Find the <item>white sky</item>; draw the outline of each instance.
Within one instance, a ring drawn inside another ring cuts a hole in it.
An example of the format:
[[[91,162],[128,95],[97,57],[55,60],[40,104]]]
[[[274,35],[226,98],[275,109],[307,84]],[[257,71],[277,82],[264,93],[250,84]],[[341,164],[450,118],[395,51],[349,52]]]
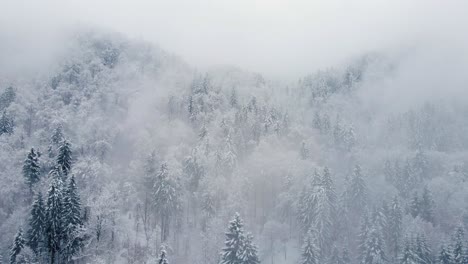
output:
[[[76,24],[95,25],[123,33],[132,37],[156,43],[166,50],[177,54],[194,66],[203,68],[220,64],[230,64],[272,76],[281,76],[285,78],[296,78],[320,68],[331,66],[367,51],[383,51],[417,46],[423,43],[450,43],[467,40],[468,24],[468,1],[458,0],[371,0],[367,1],[325,0],[177,0],[133,0],[47,0],[43,1],[23,0],[0,0],[0,33],[5,30],[34,31],[38,34],[55,30],[61,27]]]

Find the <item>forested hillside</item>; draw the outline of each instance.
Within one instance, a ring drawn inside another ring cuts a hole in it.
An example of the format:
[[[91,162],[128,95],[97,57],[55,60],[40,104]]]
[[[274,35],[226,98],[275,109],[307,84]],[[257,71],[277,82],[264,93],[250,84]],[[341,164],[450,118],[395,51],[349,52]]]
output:
[[[449,91],[443,96],[431,96],[422,89],[402,88],[401,74],[411,66],[412,55],[374,53],[355,58],[342,65],[319,71],[289,83],[268,79],[259,74],[227,66],[213,68],[205,72],[197,70],[175,55],[147,43],[116,34],[87,30],[79,30],[67,36],[62,49],[48,63],[24,74],[19,70],[0,69],[0,263],[119,263],[292,264],[468,263],[468,235],[463,234],[468,225],[468,100]]]

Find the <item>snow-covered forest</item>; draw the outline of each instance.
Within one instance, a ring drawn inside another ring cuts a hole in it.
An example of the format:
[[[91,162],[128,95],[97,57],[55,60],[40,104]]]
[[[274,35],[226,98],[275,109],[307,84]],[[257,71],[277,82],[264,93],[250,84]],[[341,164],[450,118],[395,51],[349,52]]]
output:
[[[370,52],[353,57],[340,64],[314,71],[293,81],[282,81],[232,66],[219,66],[201,70],[177,55],[148,42],[105,30],[78,27],[63,34],[54,52],[34,60],[34,65],[24,70],[13,61],[0,63],[0,263],[61,263],[258,264],[398,264],[467,264],[468,260],[468,116],[467,78],[459,68],[467,63],[461,55],[447,64],[431,49]],[[1,58],[16,58],[9,53],[13,42],[5,41],[0,46]]]

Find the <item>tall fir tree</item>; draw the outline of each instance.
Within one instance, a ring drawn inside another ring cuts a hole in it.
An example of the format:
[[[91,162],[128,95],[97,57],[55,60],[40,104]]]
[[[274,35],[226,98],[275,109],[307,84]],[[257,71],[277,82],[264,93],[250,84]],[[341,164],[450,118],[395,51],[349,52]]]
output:
[[[22,228],[19,228],[18,232],[16,234],[12,245],[10,251],[10,264],[14,264],[17,263],[16,260],[17,257],[20,253],[24,247],[25,243],[25,238],[24,240]]]
[[[71,169],[72,163],[72,154],[71,145],[67,140],[63,140],[60,144],[58,151],[57,158],[56,162],[62,174],[66,177],[69,173]]]
[[[170,178],[168,170],[166,163],[163,163],[158,174],[155,182],[153,187],[154,189],[154,203],[157,211],[160,216],[161,220],[161,241],[165,242],[169,235],[169,228],[171,219],[179,208],[179,201],[177,184],[174,179]]]
[[[63,201],[63,212],[64,244],[64,259],[68,260],[80,250],[82,246],[82,239],[79,235],[79,231],[82,226],[81,208],[81,204],[79,196],[77,189],[74,175],[72,175],[69,182],[68,186],[64,192]]]
[[[14,121],[12,117],[5,111],[4,110],[0,116],[0,135],[5,134],[9,135],[13,133],[14,131]]]
[[[164,246],[162,246],[160,252],[159,257],[157,263],[158,264],[169,264],[169,262],[167,258],[167,252]]]
[[[464,252],[465,254],[464,247],[464,230],[462,226],[459,226],[456,230],[454,237],[454,241],[452,247],[452,260],[454,264],[465,264],[464,261]]]
[[[26,182],[29,188],[31,196],[33,193],[33,186],[40,180],[41,168],[39,162],[40,153],[35,151],[32,147],[26,158],[23,164],[22,172]]]
[[[241,245],[239,257],[240,263],[245,264],[259,264],[260,262],[258,256],[258,251],[257,247],[253,242],[253,236],[249,233],[247,233],[247,234],[242,241],[242,245]]]
[[[420,214],[421,218],[428,222],[434,223],[434,219],[433,212],[434,201],[430,192],[428,188],[426,186],[423,190],[423,192],[422,197],[420,201]]]
[[[240,255],[240,250],[243,245],[243,241],[244,237],[243,222],[238,213],[236,213],[233,220],[229,224],[228,231],[225,233],[226,239],[224,243],[225,245],[221,253],[221,264],[241,264]]]
[[[301,259],[300,263],[303,264],[320,264],[319,260],[318,251],[314,243],[314,240],[312,236],[311,232],[308,232],[304,241],[301,254]]]
[[[395,196],[392,201],[390,207],[389,211],[388,224],[387,234],[388,242],[388,246],[390,255],[394,260],[397,259],[400,249],[400,241],[402,234],[402,223],[403,213],[397,196]]]
[[[400,264],[420,264],[422,260],[419,257],[417,253],[414,249],[414,245],[412,244],[411,240],[407,238],[405,241],[405,243],[402,254],[400,258]]]
[[[453,264],[450,252],[445,245],[442,245],[441,250],[439,254],[438,260],[440,264]]]
[[[56,170],[52,170],[56,173],[53,173],[54,177],[48,191],[46,206],[46,244],[48,251],[49,255],[50,263],[53,264],[57,261],[57,255],[61,249],[63,236],[63,208],[62,181],[59,174]]]
[[[46,226],[46,212],[43,198],[41,193],[38,193],[37,197],[32,206],[29,221],[29,228],[27,232],[27,245],[32,249],[36,256],[41,257],[45,250],[46,250],[45,246],[46,232],[45,234]]]
[[[419,263],[429,264],[433,263],[433,258],[431,250],[427,243],[425,236],[422,234],[418,234],[416,237],[415,247],[415,251],[416,251],[418,258],[422,261]]]
[[[350,208],[350,211],[360,216],[364,211],[366,207],[367,203],[367,192],[368,194],[367,186],[362,174],[362,170],[360,166],[356,165],[354,169],[350,179],[349,184],[346,188],[347,199],[348,203],[348,208]]]

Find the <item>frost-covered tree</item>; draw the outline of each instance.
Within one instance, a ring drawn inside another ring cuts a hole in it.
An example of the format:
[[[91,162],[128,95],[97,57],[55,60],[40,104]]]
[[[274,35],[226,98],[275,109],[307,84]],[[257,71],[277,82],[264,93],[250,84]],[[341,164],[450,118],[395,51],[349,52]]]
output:
[[[242,264],[241,253],[242,248],[245,240],[243,226],[243,222],[238,213],[236,213],[233,220],[231,220],[229,224],[228,231],[225,233],[226,239],[224,243],[224,247],[221,253],[221,262],[219,263],[226,264]]]
[[[61,142],[59,147],[56,161],[58,166],[61,171],[62,174],[66,177],[69,173],[71,169],[72,163],[72,155],[71,144],[66,140],[65,140]]]
[[[434,201],[430,192],[428,188],[426,186],[423,190],[422,197],[420,201],[420,214],[421,218],[428,222],[429,222],[433,223],[434,221],[433,211]]]
[[[33,194],[33,187],[38,181],[39,183],[41,172],[41,168],[39,162],[40,152],[36,152],[32,147],[26,158],[23,164],[22,172],[26,182],[30,190],[30,193]]]
[[[16,97],[16,90],[11,86],[10,86],[6,88],[0,96],[0,111],[2,111],[8,107],[9,107],[12,102],[14,102],[14,101]]]
[[[57,260],[58,254],[61,249],[64,231],[63,220],[63,212],[64,214],[63,205],[62,185],[61,179],[56,172],[49,188],[47,197],[46,208],[46,246],[48,250],[50,261],[51,264],[55,263]]]
[[[63,194],[63,217],[64,245],[64,259],[68,260],[81,249],[82,245],[82,239],[79,235],[79,231],[82,226],[81,205],[80,199],[77,188],[74,175],[72,175],[69,181],[69,183]]]
[[[12,245],[10,251],[10,264],[14,264],[17,263],[16,260],[17,257],[23,249],[25,245],[25,240],[23,236],[23,232],[21,228],[20,228],[16,234]]]
[[[13,133],[15,127],[13,118],[5,111],[3,111],[0,117],[0,135],[6,134],[9,135]]]
[[[179,208],[179,197],[177,184],[175,180],[170,177],[166,163],[163,163],[159,171],[154,184],[153,188],[154,192],[153,194],[155,207],[160,217],[161,233],[161,241],[166,241],[169,235],[169,231],[171,219],[177,212]]]
[[[367,205],[367,198],[368,190],[367,185],[363,177],[361,167],[358,165],[356,165],[351,176],[348,184],[345,191],[346,192],[348,207],[350,211],[357,215],[361,215],[364,211]]]
[[[259,264],[260,262],[258,256],[258,252],[257,247],[253,242],[253,238],[252,234],[249,233],[248,232],[242,240],[242,242],[239,253],[239,259],[241,264]]]
[[[438,258],[438,263],[443,264],[453,264],[450,252],[447,249],[445,245],[442,245]]]
[[[452,260],[454,264],[464,264],[464,256],[465,252],[464,245],[464,230],[462,226],[459,226],[456,230],[454,235],[452,249]]]
[[[160,253],[157,261],[157,264],[169,264],[169,262],[167,258],[167,253],[165,249],[165,247],[161,247]]]
[[[421,260],[421,263],[425,263],[429,264],[433,263],[433,258],[432,253],[430,248],[427,244],[425,236],[422,234],[418,234],[416,237],[415,246],[415,250],[419,259]]]
[[[404,245],[403,251],[400,258],[400,264],[416,264],[423,263],[421,259],[420,259],[418,255],[415,251],[414,247],[409,239],[407,238],[405,242],[405,247]]]
[[[300,264],[316,264],[320,263],[319,260],[318,251],[314,243],[312,236],[309,231],[309,234],[306,235],[302,248]]]
[[[389,210],[389,214],[387,218],[387,236],[388,240],[387,245],[389,249],[389,255],[394,259],[396,259],[400,250],[400,243],[402,232],[402,223],[403,213],[397,196],[395,196],[392,201]]]
[[[36,255],[40,257],[44,252],[46,250],[45,246],[46,232],[45,234],[46,226],[46,212],[42,194],[39,192],[32,206],[32,207],[29,219],[29,228],[27,232],[26,238],[27,244],[33,251]]]

